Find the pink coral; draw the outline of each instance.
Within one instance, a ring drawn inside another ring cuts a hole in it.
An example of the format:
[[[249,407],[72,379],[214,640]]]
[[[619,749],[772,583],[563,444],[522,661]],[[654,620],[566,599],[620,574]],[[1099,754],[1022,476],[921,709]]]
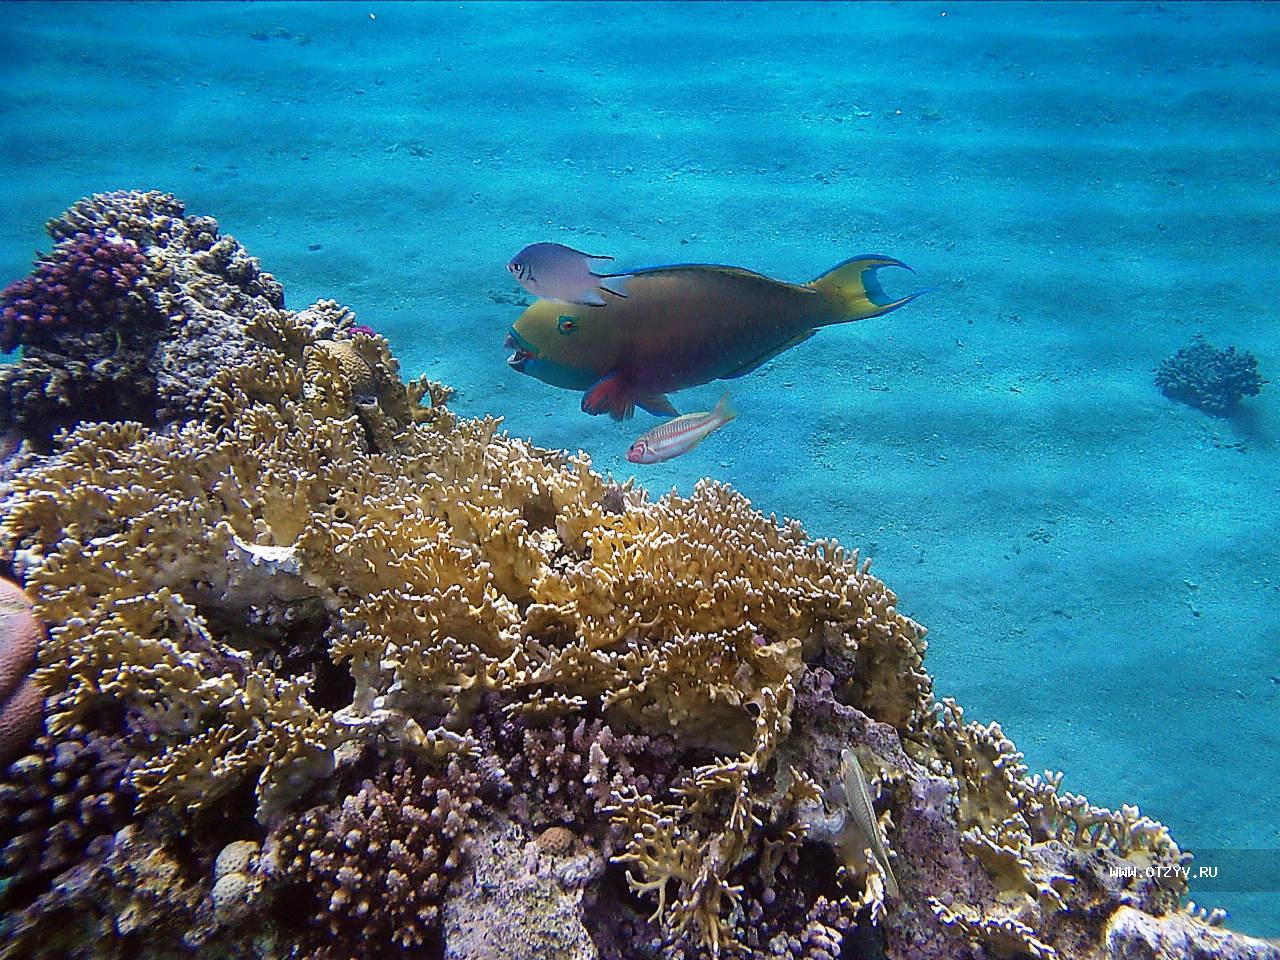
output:
[[[8,580],[0,579],[0,761],[7,762],[27,747],[39,731],[42,719],[43,697],[41,690],[29,675],[34,663],[38,643],[43,634],[43,627],[33,613],[31,600],[20,587]]]
[[[105,329],[119,322],[124,315],[130,294],[143,283],[147,260],[134,243],[116,236],[96,233],[76,235],[57,244],[52,254],[38,260],[31,276],[14,282],[0,292],[0,351],[9,352],[19,345],[43,341],[60,329]]]

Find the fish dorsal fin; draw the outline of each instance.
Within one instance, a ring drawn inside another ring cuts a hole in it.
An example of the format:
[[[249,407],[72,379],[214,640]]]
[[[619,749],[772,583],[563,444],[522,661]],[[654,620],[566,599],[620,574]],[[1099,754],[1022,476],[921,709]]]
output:
[[[626,299],[628,295],[625,290],[625,285],[630,276],[629,274],[610,274],[604,275],[592,274],[597,280],[599,289],[622,299]]]
[[[795,284],[774,279],[754,271],[739,267],[713,264],[674,264],[649,267],[629,271],[628,276],[639,276],[657,274],[666,272],[675,273],[688,273],[719,276],[754,282],[773,287],[783,287],[800,294],[812,295],[816,292],[811,286],[803,284]]]
[[[606,255],[593,255],[577,249],[561,244],[566,249],[573,253],[592,260],[614,260],[614,257]]]
[[[739,378],[753,372],[763,365],[783,352],[807,340],[817,333],[817,329],[809,329],[802,332],[776,347],[770,349],[758,357],[749,361],[730,373],[719,378],[725,380]]]

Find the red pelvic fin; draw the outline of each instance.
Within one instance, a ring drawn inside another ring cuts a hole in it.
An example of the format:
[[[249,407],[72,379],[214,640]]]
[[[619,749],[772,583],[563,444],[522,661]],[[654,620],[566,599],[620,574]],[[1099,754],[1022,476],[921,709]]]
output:
[[[581,406],[583,412],[593,415],[607,413],[615,420],[629,419],[634,415],[635,405],[635,394],[630,384],[615,370],[607,374],[590,387],[584,395]]]

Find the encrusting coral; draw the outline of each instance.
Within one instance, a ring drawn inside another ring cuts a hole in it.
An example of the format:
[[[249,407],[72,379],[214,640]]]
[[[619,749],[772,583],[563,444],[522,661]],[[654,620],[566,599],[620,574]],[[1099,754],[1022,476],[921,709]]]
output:
[[[35,676],[48,701],[48,738],[1,779],[0,803],[56,793],[97,797],[97,771],[116,770],[116,797],[101,821],[116,831],[20,874],[21,896],[0,923],[0,956],[471,957],[515,941],[586,960],[873,956],[918,960],[988,956],[1117,957],[1107,922],[1123,907],[1207,939],[1212,928],[1178,907],[1182,881],[1121,877],[1119,864],[1170,867],[1186,859],[1163,828],[1129,808],[1108,812],[1060,790],[1060,775],[1032,776],[998,728],[967,722],[956,705],[933,700],[922,633],[860,557],[759,512],[723,483],[657,499],[594,474],[585,456],[546,451],[447,410],[448,389],[424,380],[404,385],[386,339],[353,327],[353,315],[329,301],[292,313],[253,261],[163,194],[100,196],[66,214],[67,229],[108,223],[172,270],[157,300],[196,324],[220,310],[238,340],[153,422],[84,422],[11,478],[0,524],[0,557],[24,583],[49,631]],[[891,897],[883,864],[852,840],[840,756],[848,750],[861,766],[902,895]],[[84,743],[85,788],[34,784],[64,743]],[[14,863],[40,858],[41,837],[22,840]],[[162,337],[157,356],[179,356]]]

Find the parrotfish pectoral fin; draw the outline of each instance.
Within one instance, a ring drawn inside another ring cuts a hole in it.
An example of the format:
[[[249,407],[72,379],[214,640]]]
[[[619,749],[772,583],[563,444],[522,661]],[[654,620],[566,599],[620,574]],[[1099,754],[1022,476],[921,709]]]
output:
[[[595,291],[587,291],[572,302],[579,305],[596,306],[604,306],[606,302],[600,294]]]
[[[719,379],[736,379],[753,372],[761,366],[785,351],[807,340],[817,333],[817,329],[809,329],[777,346],[769,349],[766,352]]]
[[[616,371],[605,375],[589,388],[584,395],[581,406],[582,411],[591,415],[607,413],[615,420],[629,419],[633,416],[636,401],[633,390],[623,377]]]
[[[920,291],[896,300],[887,299],[875,272],[886,266],[900,267],[914,273],[912,269],[901,261],[883,255],[865,255],[848,259],[809,284],[815,291],[827,298],[831,305],[830,316],[824,323],[839,323],[879,316],[901,307],[920,295]]]
[[[630,275],[624,274],[608,274],[606,275],[594,275],[598,281],[598,286],[601,290],[623,299],[629,297],[624,288]]]
[[[635,403],[643,410],[657,416],[666,416],[670,417],[679,416],[679,412],[664,394],[637,397]]]

